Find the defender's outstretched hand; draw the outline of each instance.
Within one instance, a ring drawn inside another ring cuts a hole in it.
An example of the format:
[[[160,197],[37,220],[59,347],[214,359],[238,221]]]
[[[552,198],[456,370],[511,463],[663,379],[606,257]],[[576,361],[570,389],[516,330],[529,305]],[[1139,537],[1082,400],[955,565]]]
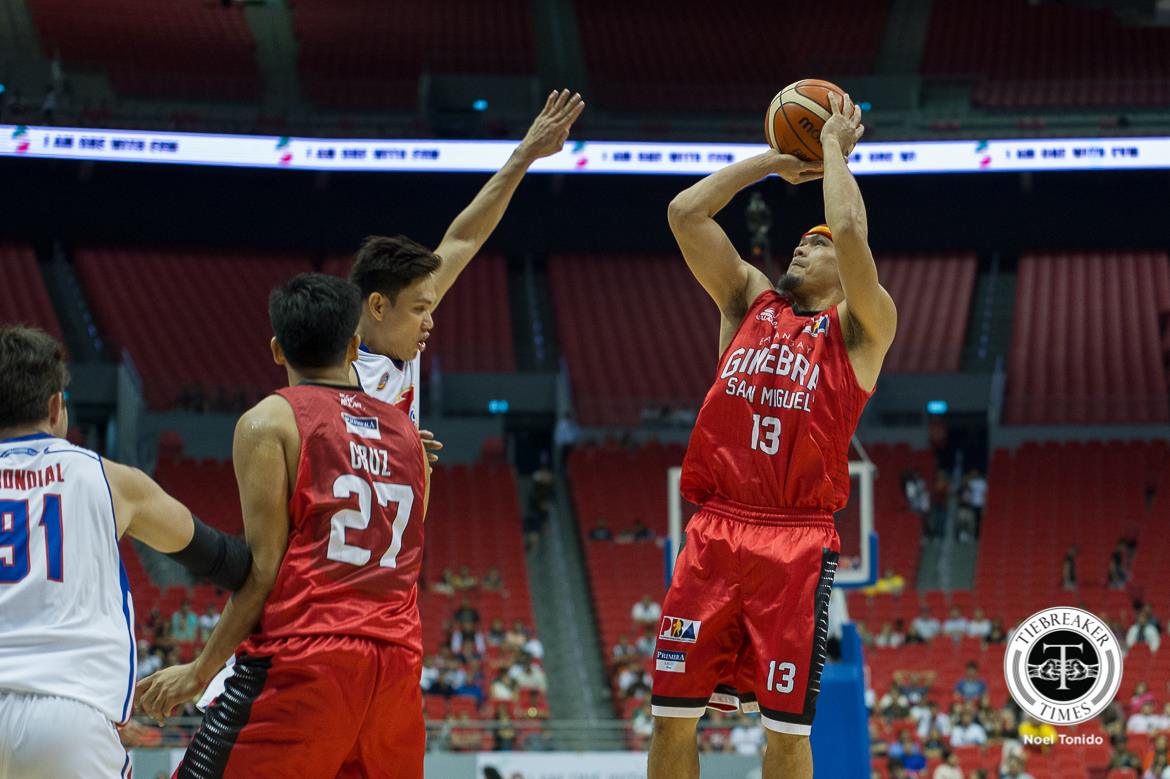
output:
[[[207,680],[200,679],[194,669],[194,664],[189,663],[165,668],[139,681],[136,688],[136,698],[141,711],[161,724],[177,708],[185,703],[196,700],[207,685]]]
[[[568,89],[551,92],[544,107],[527,132],[517,151],[532,160],[550,156],[560,151],[568,137],[572,124],[584,110],[585,104],[579,92],[571,95]]]
[[[850,96],[846,94],[843,101],[835,93],[830,92],[828,96],[832,112],[821,131],[822,145],[826,139],[834,139],[839,146],[844,156],[848,157],[855,145],[862,137],[865,129],[861,122],[862,109],[853,103]]]

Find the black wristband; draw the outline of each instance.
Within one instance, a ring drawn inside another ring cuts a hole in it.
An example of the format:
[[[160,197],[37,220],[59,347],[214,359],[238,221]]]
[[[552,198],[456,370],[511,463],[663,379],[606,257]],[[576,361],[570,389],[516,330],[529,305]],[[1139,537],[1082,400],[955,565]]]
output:
[[[251,568],[251,552],[243,538],[224,533],[205,524],[193,514],[194,531],[191,541],[185,548],[167,555],[181,564],[197,577],[204,578],[221,587],[234,591],[240,588],[246,580]]]

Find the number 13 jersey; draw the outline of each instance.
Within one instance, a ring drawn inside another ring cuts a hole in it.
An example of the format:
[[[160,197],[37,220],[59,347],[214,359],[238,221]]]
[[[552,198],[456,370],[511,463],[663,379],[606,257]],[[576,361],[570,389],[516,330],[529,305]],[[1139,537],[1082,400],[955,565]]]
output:
[[[305,384],[276,391],[293,409],[301,439],[299,466],[289,503],[289,543],[273,589],[265,605],[259,625],[242,650],[261,654],[264,642],[304,636],[350,636],[383,641],[421,651],[421,632],[417,604],[417,586],[422,556],[426,462],[418,431],[405,413],[354,388]]]
[[[837,512],[845,506],[849,495],[848,447],[870,393],[859,387],[847,352],[836,307],[809,315],[796,314],[790,301],[774,290],[767,290],[755,299],[719,362],[716,380],[700,409],[683,464],[680,490],[686,499],[699,505],[716,498],[750,507]]]

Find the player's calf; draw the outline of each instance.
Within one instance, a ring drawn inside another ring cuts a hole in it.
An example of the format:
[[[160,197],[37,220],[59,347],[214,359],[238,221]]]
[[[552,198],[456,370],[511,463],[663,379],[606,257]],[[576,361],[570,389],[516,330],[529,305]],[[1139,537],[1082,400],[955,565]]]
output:
[[[696,737],[698,718],[664,717],[657,715],[654,719],[654,728],[649,750],[648,779],[680,779],[697,778],[699,774],[698,752]]]
[[[763,779],[813,779],[813,767],[810,740],[808,736],[787,734],[765,729],[767,736],[767,746],[763,764]]]

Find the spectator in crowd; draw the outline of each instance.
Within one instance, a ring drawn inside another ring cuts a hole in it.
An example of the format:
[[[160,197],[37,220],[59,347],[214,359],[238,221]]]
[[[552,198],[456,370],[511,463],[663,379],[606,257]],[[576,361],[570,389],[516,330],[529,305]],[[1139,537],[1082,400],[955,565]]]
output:
[[[1155,711],[1155,705],[1152,700],[1148,700],[1141,706],[1140,710],[1130,716],[1126,723],[1126,733],[1145,735],[1153,732],[1161,717]]]
[[[971,638],[976,638],[984,640],[990,635],[992,624],[990,620],[986,618],[982,609],[976,608],[971,619],[968,623],[967,628],[967,636]]]
[[[1149,689],[1148,683],[1143,680],[1135,684],[1134,693],[1129,702],[1128,710],[1131,714],[1139,712],[1146,703],[1156,703],[1155,695]]]
[[[974,515],[974,537],[978,538],[980,533],[983,510],[985,505],[988,486],[987,480],[978,469],[971,469],[965,477],[962,498],[962,505]]]
[[[547,690],[547,678],[542,668],[533,662],[532,657],[525,655],[521,655],[517,662],[509,670],[509,676],[516,681],[517,687],[521,690],[531,690],[543,693]]]
[[[917,733],[920,739],[925,740],[931,732],[936,730],[941,733],[944,737],[948,736],[951,730],[951,721],[947,714],[939,710],[938,702],[929,701],[927,714],[917,720]]]
[[[982,725],[976,721],[974,715],[970,710],[962,711],[959,721],[953,725],[950,737],[952,747],[973,746],[983,746],[987,741],[987,734]]]
[[[938,635],[941,629],[941,622],[932,615],[928,606],[923,605],[920,610],[920,614],[912,620],[909,641],[914,642],[929,643]]]
[[[492,703],[510,703],[516,701],[517,697],[517,685],[515,679],[509,676],[505,670],[502,669],[497,672],[496,678],[493,682],[489,690],[489,698]]]
[[[482,746],[482,737],[479,731],[472,727],[468,713],[464,711],[459,714],[449,735],[449,744],[452,751],[478,751]]]
[[[964,779],[962,770],[960,766],[958,756],[953,753],[947,755],[944,761],[936,767],[931,779]]]
[[[1107,767],[1109,771],[1128,769],[1140,772],[1142,768],[1140,759],[1128,746],[1125,735],[1113,738],[1113,750]]]
[[[220,612],[214,606],[209,604],[206,613],[199,618],[200,637],[202,641],[206,642],[212,631],[218,623],[220,619]]]
[[[1164,771],[1166,762],[1170,759],[1170,736],[1163,732],[1162,734],[1155,737],[1150,744],[1146,754],[1143,759],[1143,765],[1150,769],[1161,761]],[[1157,775],[1154,776],[1158,779]]]
[[[760,756],[765,743],[765,737],[763,729],[749,718],[747,714],[740,713],[730,734],[730,742],[733,749],[738,754],[745,755]]]
[[[619,691],[624,698],[640,697],[648,694],[651,688],[652,678],[645,670],[639,660],[623,664],[618,674],[617,679]]]
[[[637,640],[635,647],[637,654],[646,657],[652,656],[655,650],[656,635],[656,631],[649,626],[645,626]]]
[[[962,699],[968,701],[978,701],[987,693],[987,684],[979,677],[977,664],[973,661],[969,661],[966,666],[964,677],[956,683],[955,692]]]
[[[639,541],[654,540],[654,533],[640,520],[636,520],[632,528],[633,538],[634,541]]]
[[[480,586],[486,592],[491,592],[495,593],[503,591],[504,586],[502,577],[498,568],[492,565],[488,570],[481,582]]]
[[[875,584],[869,587],[862,589],[862,593],[867,596],[871,596],[885,594],[900,596],[905,588],[905,579],[893,570],[888,568]]]
[[[637,751],[644,750],[653,732],[653,718],[650,702],[647,698],[633,714],[631,722],[631,730],[634,736],[634,743],[630,746]]]
[[[530,505],[523,518],[523,525],[525,545],[525,550],[530,552],[539,548],[540,540],[551,509],[551,502],[547,501],[533,506],[531,499]]]
[[[180,609],[172,615],[170,636],[177,642],[184,643],[195,641],[198,635],[199,621],[198,615],[191,609],[189,600],[183,600]]]
[[[951,607],[947,620],[943,623],[942,630],[943,634],[957,641],[966,636],[968,628],[968,620],[961,613],[959,607]]]
[[[1029,715],[1025,717],[1024,722],[1018,727],[1018,733],[1024,747],[1031,751],[1048,752],[1056,740],[1057,730],[1050,724],[1041,722]]]
[[[467,591],[475,589],[478,585],[478,579],[470,571],[468,565],[461,566],[458,574],[454,579],[453,584],[456,591]]]
[[[521,620],[515,620],[511,628],[506,632],[504,642],[504,647],[511,650],[521,650],[528,639],[527,632]]]
[[[544,654],[543,644],[539,638],[529,630],[525,628],[527,639],[522,647],[522,651],[536,660],[539,661],[543,660]]]
[[[878,634],[874,636],[873,641],[874,645],[881,648],[898,648],[904,644],[906,638],[904,634],[896,632],[891,624],[887,622],[883,624]]]
[[[138,661],[137,672],[137,679],[142,679],[158,670],[162,668],[162,658],[158,653],[153,651],[148,641],[142,639],[137,642]]]
[[[1070,546],[1063,559],[1061,573],[1061,585],[1063,589],[1070,591],[1076,590],[1077,586],[1077,574],[1076,561],[1078,553],[1078,548],[1075,544]]]
[[[452,632],[450,643],[451,651],[458,655],[466,655],[470,654],[476,657],[481,657],[486,654],[487,648],[485,636],[472,621],[466,620],[460,623],[458,628]]]
[[[1152,731],[1162,733],[1170,733],[1170,700],[1164,704],[1161,714],[1156,715],[1154,719]],[[1166,738],[1164,736],[1160,738]]]
[[[1022,756],[1018,754],[1013,754],[1007,759],[1006,764],[1000,774],[1000,779],[1035,779],[1032,775],[1025,770],[1024,761]]]
[[[424,693],[446,694],[441,688],[441,669],[437,658],[433,656],[429,656],[423,660],[420,681],[420,686]]]
[[[1120,540],[1111,555],[1109,560],[1107,582],[1110,589],[1124,589],[1129,581],[1128,564],[1128,551],[1124,542]]]
[[[1160,646],[1161,638],[1158,628],[1150,620],[1150,613],[1146,608],[1138,613],[1135,623],[1127,630],[1125,642],[1128,649],[1132,649],[1137,643],[1144,643],[1148,645],[1151,652],[1157,652]]]
[[[454,573],[451,568],[445,568],[442,573],[440,580],[431,586],[431,591],[448,596],[453,595],[456,589],[456,578]]]
[[[500,706],[497,710],[493,731],[493,743],[495,751],[510,751],[515,748],[518,735],[515,727],[507,713],[506,707]]]
[[[650,595],[646,593],[639,602],[635,603],[631,610],[631,619],[637,626],[657,626],[662,614],[660,605],[652,599]]]
[[[911,469],[903,473],[902,484],[907,507],[912,511],[919,514],[921,520],[923,535],[927,538],[934,537],[930,525],[930,494],[925,480],[917,469]]]
[[[895,674],[889,691],[882,696],[878,703],[879,714],[887,721],[901,720],[908,717],[912,703],[907,690],[903,689],[901,682],[903,678],[901,672]]]
[[[948,751],[948,746],[947,739],[938,728],[932,728],[923,742],[923,752],[928,760],[935,760],[944,758]]]
[[[628,635],[623,634],[619,636],[618,640],[611,650],[611,659],[616,660],[636,656],[639,654],[637,647],[630,641]]]
[[[551,751],[555,749],[555,744],[549,735],[545,732],[543,728],[539,728],[529,732],[526,736],[524,742],[525,751],[535,752],[540,751]]]
[[[926,759],[920,747],[914,740],[910,732],[906,730],[900,730],[896,741],[890,744],[887,754],[891,760],[896,760],[908,771],[920,771],[926,767]]]
[[[488,646],[495,647],[499,647],[503,645],[506,637],[506,630],[503,620],[497,617],[492,622],[486,635],[486,639]]]
[[[1164,756],[1153,759],[1149,768],[1141,775],[1142,779],[1170,779],[1170,758]]]
[[[613,534],[608,525],[607,520],[603,517],[599,517],[596,521],[594,527],[590,530],[589,535],[590,540],[599,541],[609,541],[613,540]]]
[[[1006,643],[1007,637],[1002,620],[997,618],[991,622],[991,628],[987,636],[984,641],[984,644],[1001,644]]]
[[[463,598],[459,606],[453,614],[452,618],[455,623],[469,623],[474,626],[478,626],[481,619],[480,614],[477,609],[473,606],[468,598]]]

